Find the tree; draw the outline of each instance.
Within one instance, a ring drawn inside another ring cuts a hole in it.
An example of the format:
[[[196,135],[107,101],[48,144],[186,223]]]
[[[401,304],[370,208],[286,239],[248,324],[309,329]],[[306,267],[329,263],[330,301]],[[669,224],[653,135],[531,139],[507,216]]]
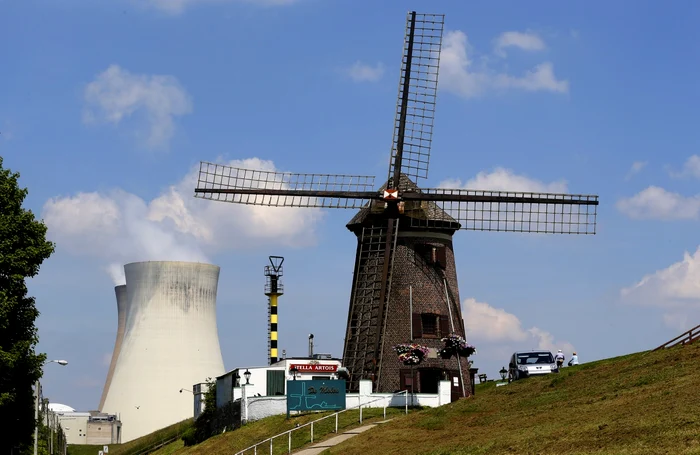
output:
[[[19,174],[3,168],[3,160],[0,156],[0,427],[3,435],[0,439],[0,454],[24,452],[33,442],[33,432],[35,427],[33,385],[41,377],[46,355],[34,351],[39,336],[35,323],[39,314],[33,297],[27,295],[26,278],[37,276],[40,266],[54,251],[54,244],[46,240],[47,228],[43,222],[36,220],[32,212],[21,207],[28,191],[18,186]]]

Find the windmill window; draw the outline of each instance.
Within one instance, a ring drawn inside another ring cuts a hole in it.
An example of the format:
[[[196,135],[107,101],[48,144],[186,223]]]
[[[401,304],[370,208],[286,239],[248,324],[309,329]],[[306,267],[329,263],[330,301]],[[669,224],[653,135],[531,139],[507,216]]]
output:
[[[438,337],[439,316],[434,314],[427,313],[423,313],[421,316],[422,334],[424,338]]]

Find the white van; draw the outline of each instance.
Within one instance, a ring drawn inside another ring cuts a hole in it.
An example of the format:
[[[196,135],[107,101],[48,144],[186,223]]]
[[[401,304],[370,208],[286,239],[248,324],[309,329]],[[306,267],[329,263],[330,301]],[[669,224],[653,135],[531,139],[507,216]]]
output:
[[[556,365],[554,357],[550,351],[536,351],[523,351],[513,353],[509,363],[509,381],[511,381],[535,375],[554,373],[558,373],[559,371]]]

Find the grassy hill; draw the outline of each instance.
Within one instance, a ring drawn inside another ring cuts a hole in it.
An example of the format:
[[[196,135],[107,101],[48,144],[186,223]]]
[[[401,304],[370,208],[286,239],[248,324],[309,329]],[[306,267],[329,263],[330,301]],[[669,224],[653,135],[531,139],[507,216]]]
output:
[[[462,400],[443,407],[412,414],[377,427],[322,453],[327,454],[428,454],[432,455],[503,454],[700,454],[700,342],[693,345],[652,352],[644,352],[563,369],[563,373],[518,381],[497,389],[493,383],[484,385],[473,399]]]
[[[700,454],[700,343],[654,352],[643,352],[562,369],[562,373],[522,380],[497,388],[493,382],[477,386],[477,396],[437,408],[414,412],[406,416],[398,409],[391,413],[392,420],[328,450],[323,454],[399,454],[456,455],[479,454],[598,454],[602,455],[665,454]],[[173,442],[156,451],[153,455],[231,454],[254,443],[319,417],[319,415],[306,415],[287,421],[284,416],[274,416],[214,437],[194,447],[184,448],[181,441]],[[357,411],[348,411],[340,424],[345,429],[356,424]],[[110,447],[110,454],[127,455],[139,452],[126,449],[126,445]],[[275,445],[275,454],[286,453],[286,437]],[[295,436],[294,447],[300,447],[308,436],[308,431]],[[368,422],[382,419],[380,410],[375,410]],[[317,437],[330,431],[330,421],[328,429],[316,428]],[[78,452],[71,450],[70,454],[82,455],[96,452]]]

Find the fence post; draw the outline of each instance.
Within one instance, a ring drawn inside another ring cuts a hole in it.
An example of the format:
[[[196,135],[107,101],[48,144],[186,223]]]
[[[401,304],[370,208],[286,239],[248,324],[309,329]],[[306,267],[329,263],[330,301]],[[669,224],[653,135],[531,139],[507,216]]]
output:
[[[359,415],[359,423],[362,423],[363,412],[362,405],[360,402]]]
[[[335,418],[335,432],[337,435],[338,431],[338,415],[340,414],[336,413]]]
[[[291,438],[292,433],[291,430],[288,434],[288,454],[291,454],[292,442],[292,436]]]
[[[405,401],[405,414],[409,413],[408,412],[408,392],[406,391],[404,391]]]
[[[313,443],[314,439],[314,432],[313,423],[312,421],[310,426],[311,430],[311,443]]]
[[[273,453],[273,438],[270,438],[270,455],[274,454]]]

